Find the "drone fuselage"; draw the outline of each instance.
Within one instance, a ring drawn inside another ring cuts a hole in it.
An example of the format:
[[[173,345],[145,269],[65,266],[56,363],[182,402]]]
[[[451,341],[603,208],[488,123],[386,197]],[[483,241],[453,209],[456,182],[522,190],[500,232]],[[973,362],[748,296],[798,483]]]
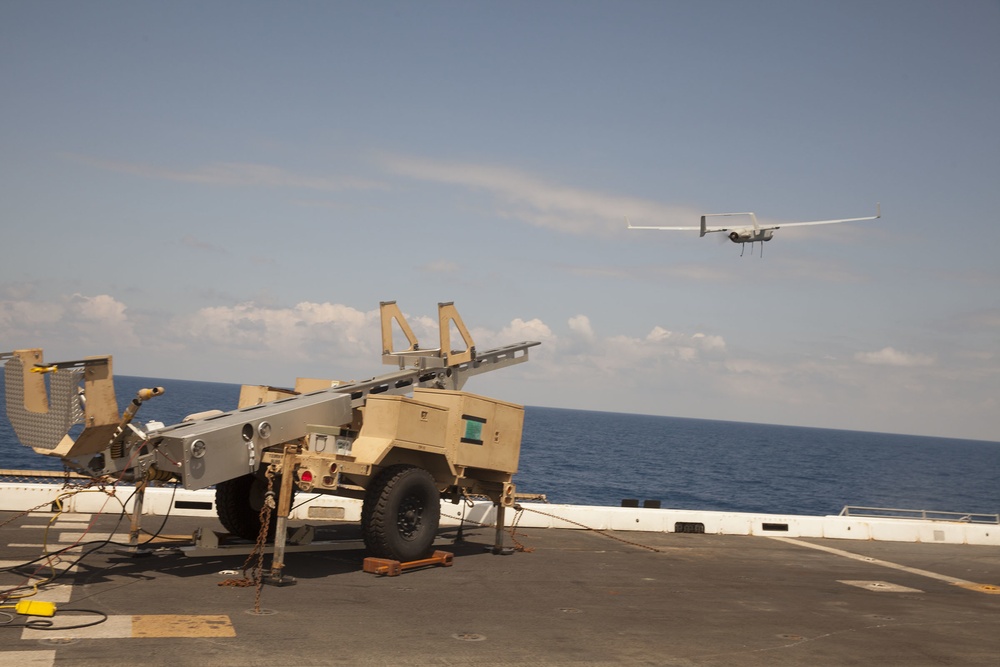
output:
[[[746,228],[731,231],[727,237],[734,243],[752,243],[769,241],[773,237],[774,229],[759,229]]]

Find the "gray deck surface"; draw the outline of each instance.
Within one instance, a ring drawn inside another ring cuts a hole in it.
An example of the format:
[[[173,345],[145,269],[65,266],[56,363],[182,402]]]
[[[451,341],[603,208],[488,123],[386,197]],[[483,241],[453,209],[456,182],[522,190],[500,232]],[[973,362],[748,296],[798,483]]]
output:
[[[725,536],[697,534],[611,533],[656,551],[590,531],[519,529],[517,539],[532,551],[501,555],[486,553],[492,530],[466,530],[464,543],[454,544],[455,530],[443,530],[437,548],[455,553],[453,567],[430,567],[387,578],[362,572],[363,551],[354,548],[288,554],[286,572],[298,579],[295,586],[262,588],[259,614],[255,613],[255,588],[219,587],[223,570],[242,569],[244,554],[194,558],[173,553],[135,557],[106,547],[88,556],[55,583],[73,585],[52,622],[64,625],[95,617],[74,615],[73,609],[96,609],[112,617],[100,625],[74,632],[0,627],[0,664],[97,666],[134,665],[618,665],[1000,665],[1000,548],[978,546]],[[42,543],[49,517],[37,514],[14,519],[0,530],[0,559],[8,565],[38,557]],[[50,550],[71,542],[87,523],[72,523],[66,514],[47,532]],[[173,516],[162,532],[184,536],[200,526],[222,531],[217,521]],[[316,539],[357,536],[354,526],[321,529]],[[100,516],[86,539],[113,529],[114,517]],[[24,581],[23,575],[0,573],[0,591]],[[163,520],[149,517],[143,527],[155,531]],[[0,512],[0,524],[15,516]],[[47,600],[45,589],[32,599]],[[807,547],[826,546],[839,553]]]

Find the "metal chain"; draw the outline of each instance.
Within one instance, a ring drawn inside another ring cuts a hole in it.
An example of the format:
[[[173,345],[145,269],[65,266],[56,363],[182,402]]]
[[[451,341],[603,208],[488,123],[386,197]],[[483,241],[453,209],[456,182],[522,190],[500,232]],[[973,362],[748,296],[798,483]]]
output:
[[[527,547],[516,538],[516,528],[522,514],[522,509],[518,504],[516,512],[515,518],[510,529],[505,529],[510,535],[515,550],[524,553],[530,553],[534,551],[534,547]],[[442,512],[442,516],[460,521],[460,532],[462,524],[467,521],[482,527],[495,529],[496,523],[487,524],[467,518],[466,511],[463,511],[461,516],[453,516]],[[465,508],[468,509],[474,507],[474,503],[472,497],[467,494],[463,493],[462,497],[465,502]]]
[[[255,586],[255,613],[260,613],[260,601],[263,584],[264,554],[267,539],[271,513],[276,506],[273,489],[274,472],[270,466],[264,471],[267,482],[267,488],[259,515],[260,528],[254,549],[250,553],[243,565],[242,570],[244,575],[243,579],[228,579],[218,583],[221,586],[246,587]],[[251,562],[256,558],[256,563]],[[250,576],[246,573],[250,570]]]
[[[604,530],[593,528],[581,523],[566,518],[529,507],[525,507],[521,506],[523,510],[535,512],[562,521],[573,524],[585,530],[597,533],[601,535],[620,542],[659,553],[663,553],[660,549],[634,541],[624,539],[608,533]]]
[[[524,512],[524,508],[518,503],[515,507],[516,513],[510,529],[510,537],[514,545],[514,549],[519,552],[530,553],[534,551],[534,547],[527,547],[516,538],[516,532],[517,526]]]
[[[593,528],[579,522],[533,508],[517,504],[517,513],[511,527],[508,531],[515,546],[516,550],[530,553],[535,548],[524,546],[515,536],[517,525],[525,510],[534,512],[575,525],[580,528],[626,544],[662,554],[662,550],[645,544],[621,538],[611,534],[604,530]],[[470,522],[485,528],[495,528],[496,523],[486,524],[464,517],[457,517],[442,513],[446,517]]]

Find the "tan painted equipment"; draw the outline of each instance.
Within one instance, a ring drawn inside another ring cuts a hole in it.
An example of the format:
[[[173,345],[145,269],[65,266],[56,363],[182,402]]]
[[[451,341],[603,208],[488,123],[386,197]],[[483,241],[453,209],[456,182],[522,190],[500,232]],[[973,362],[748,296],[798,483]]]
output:
[[[231,533],[254,541],[261,532],[264,504],[275,507],[277,519],[264,527],[277,537],[273,575],[280,579],[285,529],[294,490],[363,498],[362,529],[371,556],[409,563],[429,556],[438,527],[441,497],[456,501],[474,494],[491,498],[498,510],[496,550],[501,548],[503,509],[513,505],[523,420],[522,406],[464,392],[464,382],[473,375],[528,361],[528,349],[540,343],[527,341],[479,353],[452,302],[438,304],[440,347],[423,350],[395,302],[380,303],[383,362],[397,367],[396,371],[357,383],[300,377],[293,389],[244,385],[237,410],[201,412],[175,425],[145,430],[131,422],[141,403],[162,393],[160,388],[142,390],[120,414],[112,383],[111,357],[89,357],[79,361],[45,364],[40,348],[4,353],[8,416],[20,441],[37,452],[62,458],[68,467],[95,477],[106,475],[136,482],[140,489],[151,480],[177,480],[188,490],[215,486],[217,508],[222,525]],[[407,349],[393,350],[393,335],[398,331],[407,340]]]

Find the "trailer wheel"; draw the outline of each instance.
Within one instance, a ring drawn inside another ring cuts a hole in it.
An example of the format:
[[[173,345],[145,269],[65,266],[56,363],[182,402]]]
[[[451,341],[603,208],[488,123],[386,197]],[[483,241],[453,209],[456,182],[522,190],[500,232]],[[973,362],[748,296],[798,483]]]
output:
[[[440,514],[440,496],[430,473],[420,468],[404,465],[387,468],[376,479],[365,495],[362,511],[362,530],[365,543],[370,555],[406,562],[421,559],[429,554],[438,529]]]
[[[221,523],[229,533],[250,541],[257,541],[261,529],[260,514],[267,488],[267,481],[262,468],[257,474],[249,474],[216,484],[216,508]],[[277,509],[272,509],[267,532],[267,541],[273,541],[275,535]],[[272,485],[276,501],[281,482],[281,476],[275,476]]]

